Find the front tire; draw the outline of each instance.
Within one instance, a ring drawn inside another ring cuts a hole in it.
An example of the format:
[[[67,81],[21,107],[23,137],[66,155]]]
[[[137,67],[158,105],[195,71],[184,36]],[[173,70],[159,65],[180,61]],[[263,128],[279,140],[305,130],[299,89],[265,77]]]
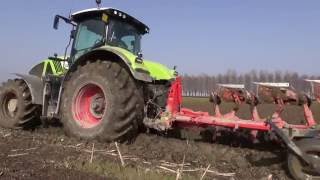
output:
[[[126,68],[115,62],[98,60],[93,62],[88,62],[84,65],[79,65],[77,69],[71,74],[70,78],[66,81],[62,98],[62,122],[64,126],[65,132],[69,135],[83,139],[97,139],[105,142],[130,140],[135,137],[138,131],[140,123],[143,117],[143,98],[138,86],[133,78]]]
[[[33,104],[32,103],[32,99],[30,91],[27,85],[23,80],[19,79],[9,80],[0,87],[0,126],[6,128],[16,129],[25,128],[32,128],[38,124],[39,120],[38,106]]]

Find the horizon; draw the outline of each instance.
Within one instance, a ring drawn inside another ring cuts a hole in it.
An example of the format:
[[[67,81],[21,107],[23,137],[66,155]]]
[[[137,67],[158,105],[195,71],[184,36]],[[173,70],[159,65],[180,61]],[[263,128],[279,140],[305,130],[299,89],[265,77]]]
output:
[[[246,1],[241,2],[235,1],[203,1],[199,2],[192,0],[187,2],[179,0],[175,1],[151,2],[144,0],[140,0],[133,2],[126,2],[111,0],[102,2],[103,7],[111,6],[122,10],[135,17],[151,27],[151,33],[145,36],[142,43],[143,53],[146,58],[162,63],[170,67],[177,65],[180,74],[191,74],[198,75],[202,74],[215,75],[225,73],[229,70],[234,70],[241,74],[249,72],[253,70],[273,72],[278,71],[286,71],[309,75],[320,75],[318,69],[320,65],[320,24],[317,18],[320,14],[319,8],[320,2],[312,0],[307,3],[299,1],[291,1],[287,0],[279,2],[274,0],[266,2]],[[0,8],[0,18],[6,26],[2,27],[2,42],[1,46],[2,58],[5,65],[1,65],[0,81],[6,80],[10,73],[26,73],[30,68],[54,53],[63,54],[71,28],[62,22],[59,31],[54,31],[52,27],[54,14],[68,15],[70,11],[74,12],[79,10],[96,7],[94,0],[82,1],[41,1],[31,0],[26,4],[22,0],[10,2],[6,0]]]

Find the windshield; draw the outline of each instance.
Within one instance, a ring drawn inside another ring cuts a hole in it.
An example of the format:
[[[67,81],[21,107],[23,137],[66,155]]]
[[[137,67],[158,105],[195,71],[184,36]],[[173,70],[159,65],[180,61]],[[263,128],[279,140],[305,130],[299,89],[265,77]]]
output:
[[[120,21],[116,20],[112,20],[109,25],[108,36],[108,38],[107,43],[112,46],[115,46],[126,49],[134,54],[138,54],[141,50],[141,44],[140,46],[141,38],[141,33],[133,26],[125,22]]]
[[[77,34],[75,39],[73,51],[74,57],[74,59],[76,59],[83,54],[95,47],[102,45],[105,41],[105,23],[99,20],[91,19],[90,20],[86,20],[80,23],[78,26]]]

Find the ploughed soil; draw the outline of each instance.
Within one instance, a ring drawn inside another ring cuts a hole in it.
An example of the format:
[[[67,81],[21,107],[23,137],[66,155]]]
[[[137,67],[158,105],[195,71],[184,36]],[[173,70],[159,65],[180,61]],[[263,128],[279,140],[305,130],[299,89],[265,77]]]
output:
[[[161,134],[151,133],[142,133],[132,142],[128,143],[118,144],[119,150],[125,166],[122,165],[117,148],[116,143],[109,143],[89,142],[65,136],[62,127],[55,127],[43,128],[39,127],[33,131],[13,130],[0,129],[0,179],[132,179],[136,180],[145,179],[176,179],[178,168],[181,173],[181,179],[200,179],[207,167],[209,171],[205,172],[204,179],[250,179],[255,180],[272,178],[275,179],[290,179],[286,169],[286,149],[277,144],[270,143],[272,142],[254,144],[242,139],[232,138],[228,136],[215,143],[206,141],[204,137],[205,133],[198,129],[181,130],[177,139],[177,132],[169,132]],[[206,103],[195,99],[187,99],[185,105],[193,108],[199,107]]]

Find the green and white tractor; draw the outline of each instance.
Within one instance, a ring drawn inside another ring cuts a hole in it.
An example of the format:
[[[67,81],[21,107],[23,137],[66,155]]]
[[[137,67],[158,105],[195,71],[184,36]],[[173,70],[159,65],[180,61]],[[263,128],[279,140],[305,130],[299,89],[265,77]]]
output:
[[[141,51],[141,40],[143,35],[149,33],[149,27],[123,11],[111,8],[99,8],[88,9],[73,13],[69,18],[57,15],[54,20],[54,28],[58,29],[59,21],[62,20],[72,26],[69,45],[71,45],[70,56],[66,53],[64,57],[53,56],[33,67],[28,74],[16,74],[19,78],[7,81],[0,88],[0,126],[8,128],[32,128],[40,122],[49,122],[56,119],[61,120],[66,133],[73,136],[85,139],[98,139],[102,141],[127,140],[133,138],[140,128],[146,113],[150,116],[155,116],[159,113],[159,109],[165,109],[167,94],[172,80],[176,78],[176,71],[161,64],[143,59]],[[151,101],[158,106],[152,108],[152,103],[147,108],[145,104]]]

